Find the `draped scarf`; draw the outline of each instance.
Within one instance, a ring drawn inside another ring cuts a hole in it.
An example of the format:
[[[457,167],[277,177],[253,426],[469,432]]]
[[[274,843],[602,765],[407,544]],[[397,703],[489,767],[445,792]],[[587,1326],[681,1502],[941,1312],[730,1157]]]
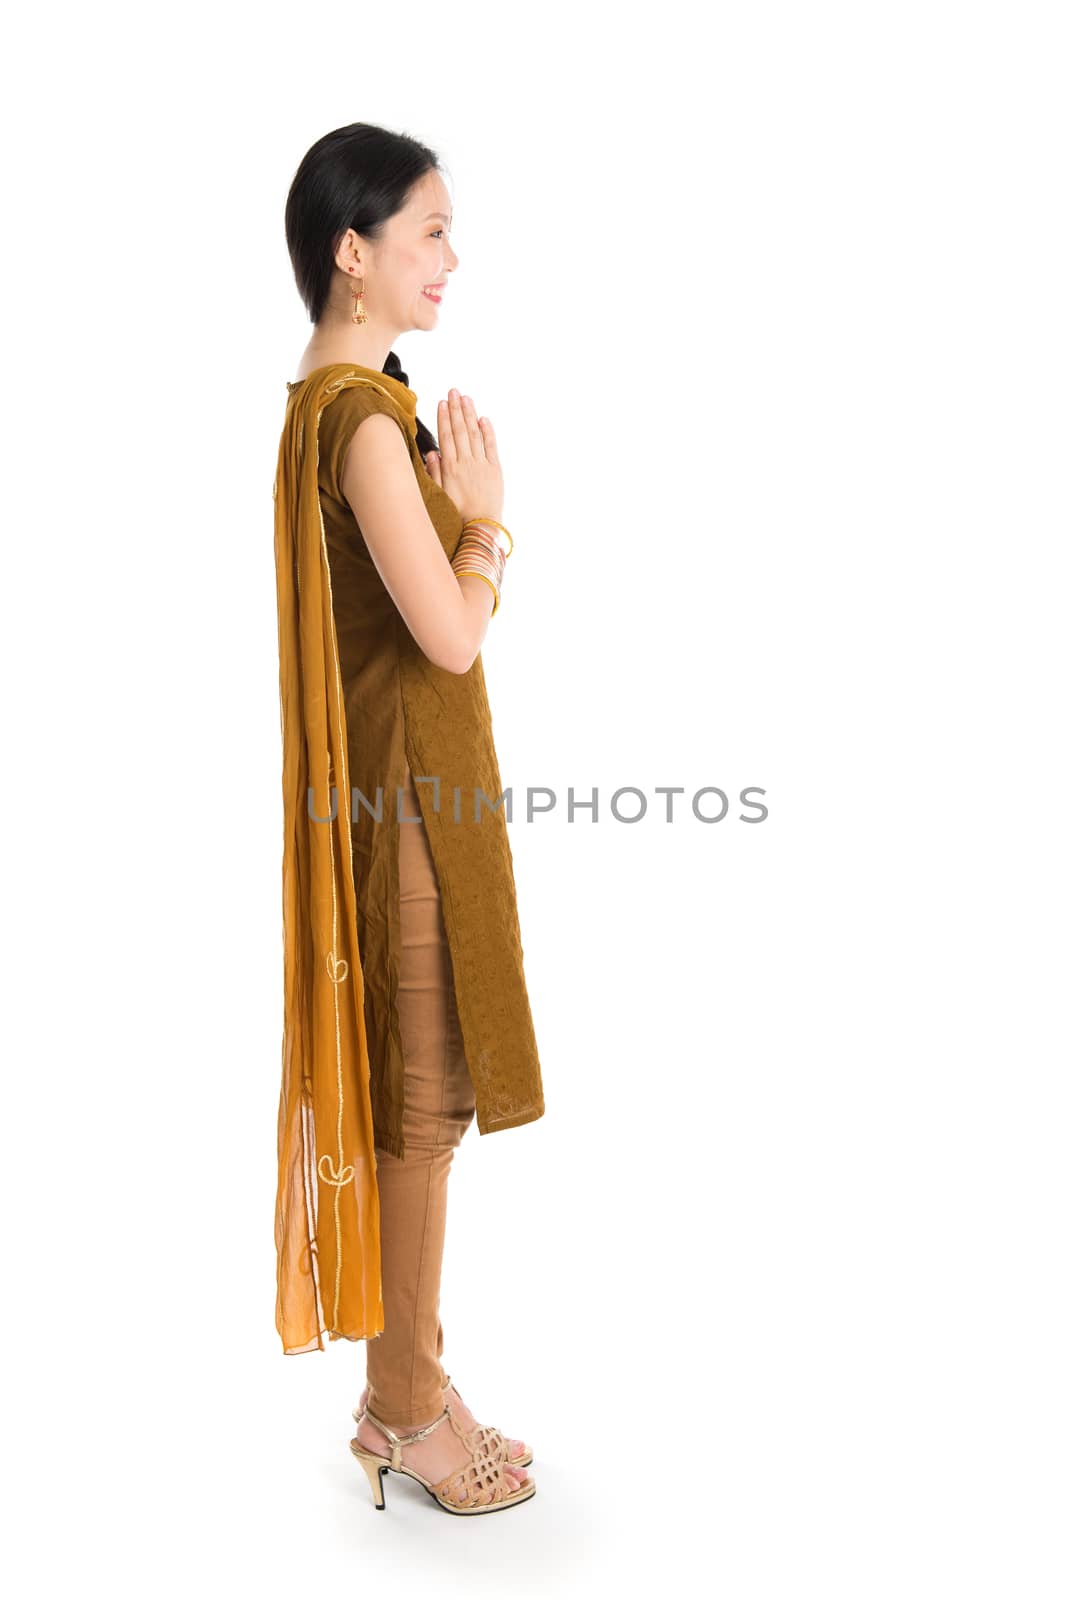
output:
[[[276,1326],[286,1354],[324,1348],[323,1338],[368,1339],[383,1331],[378,1195],[362,970],[358,946],[345,711],[326,542],[318,491],[318,428],[322,410],[347,386],[368,383],[395,400],[386,376],[381,385],[337,364],[314,372],[289,394],[274,486],[280,706],[283,770],[283,873],[284,1010],[275,1227],[277,1258]]]

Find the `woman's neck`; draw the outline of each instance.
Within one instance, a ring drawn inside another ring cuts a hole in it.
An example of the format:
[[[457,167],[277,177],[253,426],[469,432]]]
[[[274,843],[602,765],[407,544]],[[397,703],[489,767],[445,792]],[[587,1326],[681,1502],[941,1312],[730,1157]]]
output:
[[[295,375],[298,380],[318,368],[329,365],[351,363],[382,372],[393,343],[385,339],[380,332],[370,335],[354,327],[352,333],[334,331],[321,336],[313,336],[304,352]]]

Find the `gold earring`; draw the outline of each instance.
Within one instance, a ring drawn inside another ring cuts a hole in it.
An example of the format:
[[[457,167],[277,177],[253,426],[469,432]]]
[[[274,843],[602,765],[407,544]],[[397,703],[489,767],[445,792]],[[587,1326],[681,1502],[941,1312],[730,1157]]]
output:
[[[354,323],[365,323],[368,319],[364,307],[363,279],[361,279],[361,288],[357,292],[353,284],[353,308],[351,320]],[[355,271],[352,267],[349,271]]]

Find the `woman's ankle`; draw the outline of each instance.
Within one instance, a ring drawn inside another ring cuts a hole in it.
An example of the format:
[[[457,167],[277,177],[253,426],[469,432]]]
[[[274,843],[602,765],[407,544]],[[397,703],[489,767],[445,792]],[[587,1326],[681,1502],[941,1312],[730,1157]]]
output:
[[[387,1417],[382,1417],[371,1404],[366,1409],[364,1419],[373,1427],[377,1421],[384,1423],[401,1441],[420,1432],[445,1416],[444,1406],[439,1404],[437,1410],[429,1412],[423,1420],[392,1420]]]

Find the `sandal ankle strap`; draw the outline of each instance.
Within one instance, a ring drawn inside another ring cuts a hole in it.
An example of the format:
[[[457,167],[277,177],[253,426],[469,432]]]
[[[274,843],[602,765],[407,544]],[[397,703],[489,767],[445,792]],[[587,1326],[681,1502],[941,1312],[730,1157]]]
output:
[[[442,1414],[433,1422],[407,1435],[399,1435],[372,1412],[369,1407],[365,1407],[364,1416],[378,1428],[391,1444],[391,1467],[401,1467],[401,1451],[404,1445],[416,1442],[429,1436],[447,1419],[451,1419],[450,1407],[446,1405]]]

